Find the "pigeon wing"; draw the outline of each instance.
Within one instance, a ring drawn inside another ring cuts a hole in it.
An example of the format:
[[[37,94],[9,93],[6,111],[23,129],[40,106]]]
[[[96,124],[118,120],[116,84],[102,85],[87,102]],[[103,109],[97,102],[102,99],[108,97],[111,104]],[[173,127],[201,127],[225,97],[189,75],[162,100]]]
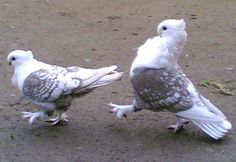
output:
[[[172,112],[184,111],[192,107],[193,103],[190,95],[187,89],[188,84],[185,76],[180,68],[173,70],[168,70],[167,68],[157,69],[144,68],[140,68],[135,70],[135,75],[131,79],[132,84],[135,92],[143,102],[149,105],[148,109],[152,109],[154,111],[159,111],[163,109],[166,109]]]
[[[27,97],[37,102],[52,102],[58,99],[59,97],[72,93],[73,89],[78,88],[81,82],[82,81],[78,78],[74,78],[70,76],[70,70],[69,72],[66,68],[55,66],[53,66],[49,69],[41,69],[30,74],[25,80],[22,89],[23,94]]]

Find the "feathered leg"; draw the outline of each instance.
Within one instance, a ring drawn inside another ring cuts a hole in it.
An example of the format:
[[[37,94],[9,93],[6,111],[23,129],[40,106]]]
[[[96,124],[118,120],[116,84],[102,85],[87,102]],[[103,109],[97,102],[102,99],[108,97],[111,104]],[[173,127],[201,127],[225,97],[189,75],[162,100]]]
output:
[[[132,105],[118,105],[111,103],[107,104],[113,108],[113,109],[110,110],[111,113],[115,113],[118,118],[127,117],[126,114],[126,113],[130,112],[134,112],[134,106]]]
[[[184,125],[184,124],[188,124],[189,122],[189,121],[183,118],[176,116],[177,119],[176,124],[168,126],[167,128],[174,131],[174,133],[176,133],[182,129]]]
[[[68,116],[64,113],[66,112],[61,111],[60,110],[57,116],[58,117],[48,119],[46,122],[52,122],[51,126],[52,125],[56,125],[60,123],[62,121],[69,122],[68,118],[67,120]]]
[[[40,118],[43,119],[46,115],[47,114],[43,111],[35,112],[27,112],[25,111],[21,113],[23,114],[22,117],[25,118],[29,118],[29,123],[32,125],[33,124],[35,120]]]

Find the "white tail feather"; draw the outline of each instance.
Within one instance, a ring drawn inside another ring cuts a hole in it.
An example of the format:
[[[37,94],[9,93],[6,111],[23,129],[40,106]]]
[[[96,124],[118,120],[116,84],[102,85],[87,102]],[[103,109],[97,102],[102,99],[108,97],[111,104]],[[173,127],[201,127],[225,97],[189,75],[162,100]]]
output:
[[[111,73],[113,73],[117,71],[113,71],[118,67],[114,65],[113,66],[100,68],[98,69],[84,69],[80,68],[79,74],[82,75],[80,74],[85,74],[86,72],[87,77],[82,79],[82,83],[81,87],[86,87],[96,82],[102,78],[103,77],[110,74]]]
[[[206,133],[213,138],[217,140],[225,136],[229,131],[232,127],[231,123],[226,119],[224,114],[213,105],[210,101],[205,99],[205,100],[206,101],[201,104],[193,107],[186,111],[176,113],[176,115],[190,120],[198,126]],[[205,103],[208,102],[207,104]]]
[[[114,66],[100,68],[98,69],[84,69],[80,68],[79,73],[78,75],[82,75],[82,73],[84,77],[85,75],[87,76],[82,79],[82,85],[81,83],[80,88],[91,89],[101,86],[109,84],[113,82],[114,81],[121,79],[124,73],[122,72],[118,72],[114,70],[117,69],[117,66],[113,65]]]
[[[219,115],[225,119],[226,119],[226,116],[214,105],[207,99],[203,96],[201,95],[199,95],[199,96],[202,101],[207,107],[210,111],[214,112],[214,113]]]
[[[117,66],[113,65],[114,66],[100,68],[98,69],[88,69],[77,67],[69,67],[66,69],[70,70],[70,77],[77,81],[78,80],[79,80],[79,84],[75,85],[73,93],[75,94],[78,94],[83,92],[86,93],[95,88],[101,86],[109,84],[113,82],[114,81],[121,79],[124,73],[115,71],[116,68],[117,70]]]
[[[115,73],[104,76],[92,84],[88,86],[90,87],[88,88],[94,88],[105,85],[109,84],[115,81],[120,80],[124,73],[122,72],[113,72]]]
[[[225,136],[231,128],[232,128],[231,123],[226,120],[220,123],[202,123],[194,121],[193,122],[198,126],[206,133],[213,138],[217,140]]]

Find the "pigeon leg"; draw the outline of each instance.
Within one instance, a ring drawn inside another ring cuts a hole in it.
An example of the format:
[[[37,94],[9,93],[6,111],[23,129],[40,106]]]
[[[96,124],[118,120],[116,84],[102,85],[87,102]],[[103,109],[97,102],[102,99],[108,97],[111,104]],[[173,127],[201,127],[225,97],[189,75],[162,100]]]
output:
[[[46,114],[44,114],[46,113],[42,111],[36,112],[27,112],[25,111],[21,113],[23,114],[22,117],[25,118],[29,118],[29,123],[32,125],[36,119],[40,118],[44,118]]]
[[[176,124],[168,126],[167,128],[174,131],[174,133],[176,133],[182,129],[184,124],[188,124],[189,122],[189,121],[183,118],[176,116],[177,119]]]
[[[134,112],[134,106],[132,105],[118,105],[111,103],[107,104],[113,108],[113,109],[110,110],[111,113],[115,113],[118,118],[127,117],[126,114],[126,113],[130,112]]]
[[[52,122],[51,126],[52,125],[56,125],[60,123],[62,121],[69,122],[68,118],[67,120],[68,116],[62,111],[59,111],[58,115],[56,116],[58,117],[48,119],[47,122]]]

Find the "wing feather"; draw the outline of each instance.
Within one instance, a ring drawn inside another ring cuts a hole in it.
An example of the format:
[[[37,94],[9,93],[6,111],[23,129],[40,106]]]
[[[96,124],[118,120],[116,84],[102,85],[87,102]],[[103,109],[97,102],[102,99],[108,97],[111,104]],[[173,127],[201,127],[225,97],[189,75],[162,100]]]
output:
[[[140,68],[135,70],[135,75],[131,79],[135,92],[142,100],[150,106],[152,110],[157,111],[162,109],[166,109],[173,112],[183,111],[188,109],[192,107],[193,103],[190,95],[187,89],[187,85],[188,83],[181,69],[179,68],[175,70],[168,70],[167,68],[157,69],[144,68]]]
[[[37,102],[51,102],[57,100],[60,96],[68,94],[72,92],[72,90],[80,85],[80,81],[72,79],[70,76],[68,78],[68,72],[65,68],[56,66],[52,66],[52,68],[42,69],[41,69],[30,74],[25,80],[22,89],[23,94],[27,97]]]

